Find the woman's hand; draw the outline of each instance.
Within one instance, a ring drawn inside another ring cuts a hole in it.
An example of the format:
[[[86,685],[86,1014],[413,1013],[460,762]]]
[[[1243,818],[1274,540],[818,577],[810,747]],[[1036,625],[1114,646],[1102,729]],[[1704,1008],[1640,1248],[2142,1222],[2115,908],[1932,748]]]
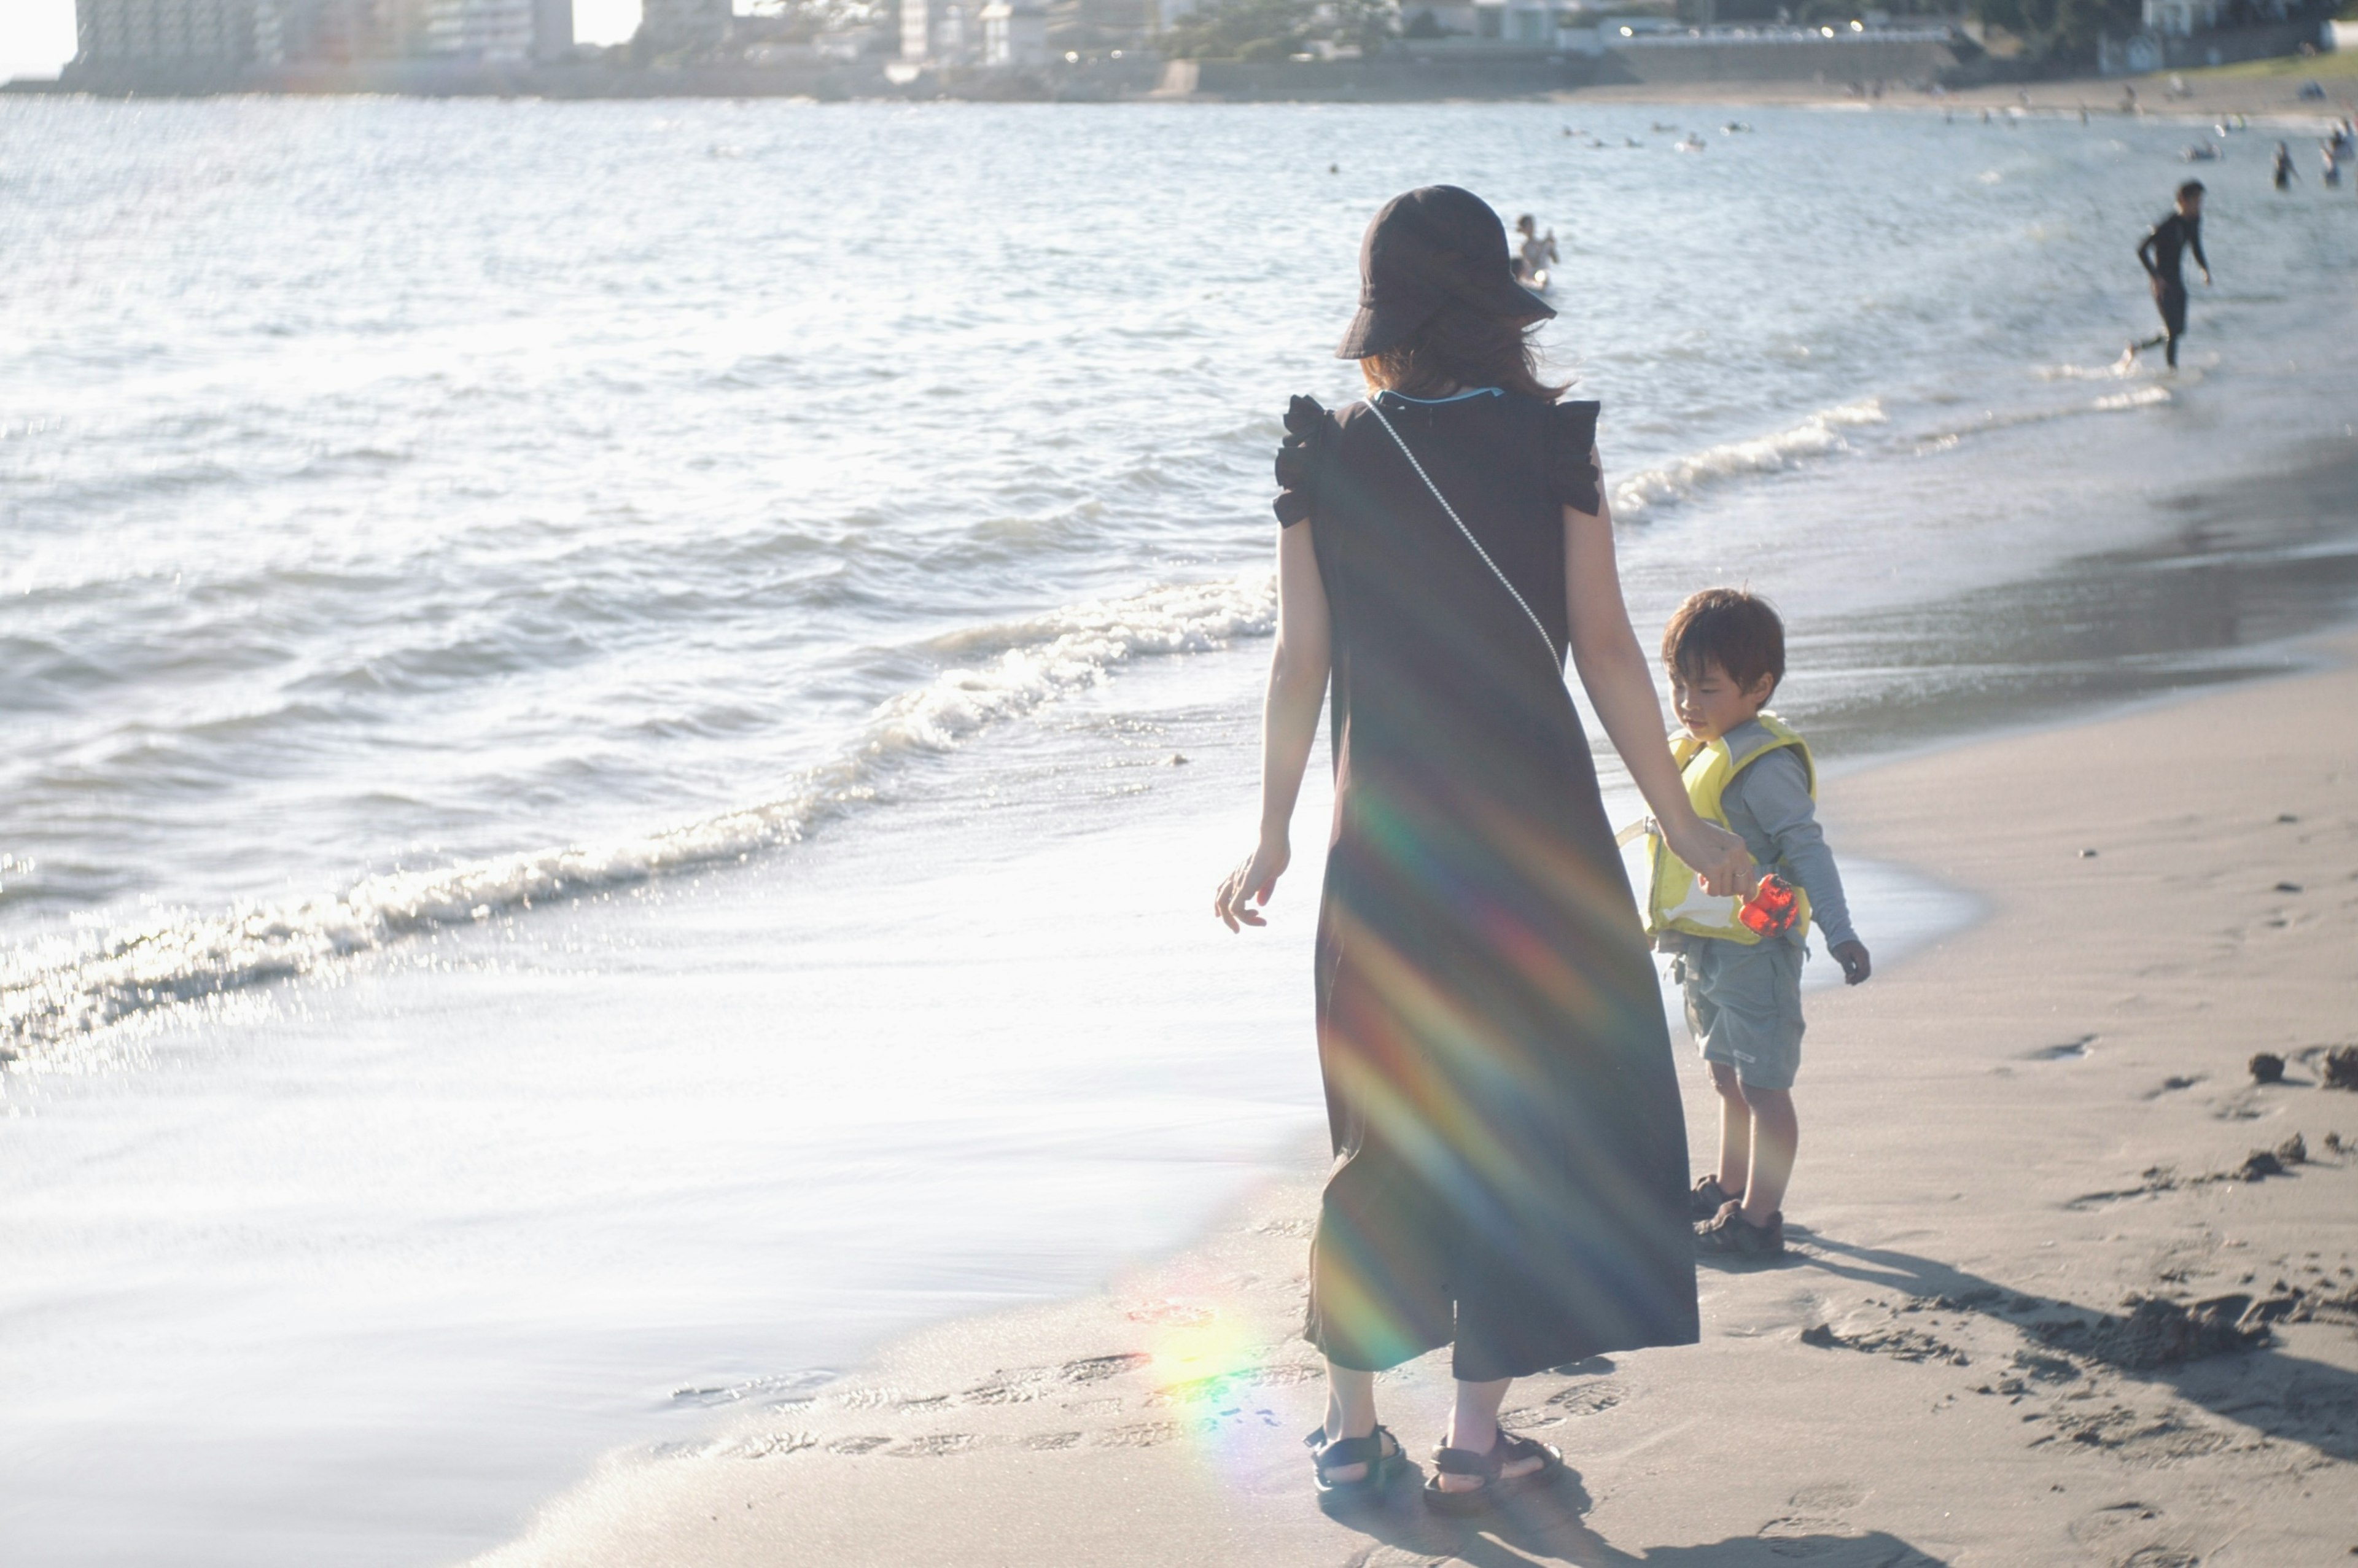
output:
[[[1675,826],[1664,824],[1664,839],[1672,852],[1696,871],[1705,892],[1714,896],[1751,897],[1759,881],[1751,854],[1740,836],[1688,813],[1688,821]]]
[[[1253,904],[1267,904],[1276,882],[1290,862],[1290,843],[1284,835],[1265,835],[1253,853],[1223,881],[1216,893],[1214,914],[1235,933],[1241,925],[1264,926],[1265,920]]]

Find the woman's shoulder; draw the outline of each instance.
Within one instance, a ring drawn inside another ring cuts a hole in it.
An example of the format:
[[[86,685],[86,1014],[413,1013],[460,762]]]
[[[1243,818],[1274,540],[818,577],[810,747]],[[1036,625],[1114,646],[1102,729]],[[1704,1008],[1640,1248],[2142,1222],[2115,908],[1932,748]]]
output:
[[[1357,405],[1335,414],[1309,395],[1293,396],[1282,421],[1284,432],[1275,457],[1274,473],[1281,491],[1271,506],[1282,525],[1287,527],[1310,518],[1317,508],[1322,476],[1347,420]]]
[[[1550,488],[1558,502],[1584,514],[1595,515],[1600,507],[1600,471],[1594,456],[1601,406],[1597,400],[1566,398],[1545,405],[1542,416],[1542,435],[1540,444]]]

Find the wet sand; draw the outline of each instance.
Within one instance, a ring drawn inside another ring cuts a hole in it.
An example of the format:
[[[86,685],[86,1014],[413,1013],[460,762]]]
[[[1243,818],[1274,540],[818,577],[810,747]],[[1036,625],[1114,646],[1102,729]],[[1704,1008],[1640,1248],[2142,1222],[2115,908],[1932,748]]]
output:
[[[1987,918],[1848,991],[1813,991],[1789,1258],[1769,1267],[1704,1267],[1702,1346],[1610,1357],[1517,1385],[1509,1423],[1561,1445],[1572,1473],[1466,1527],[1428,1517],[1406,1477],[1381,1507],[1320,1512],[1299,1440],[1322,1410],[1315,1362],[1295,1335],[1319,1151],[1192,1249],[1083,1300],[944,1325],[895,1345],[853,1378],[746,1417],[693,1451],[618,1456],[482,1564],[977,1563],[1653,1563],[2326,1564],[2358,1552],[2358,1097],[2320,1087],[2324,1050],[2353,1038],[2350,926],[2358,914],[2358,759],[2346,727],[2358,704],[2358,636],[2314,645],[2321,669],[2092,721],[1922,754],[1832,780],[1823,811],[1838,849],[1918,867],[1976,895]],[[1383,1380],[1385,1418],[1422,1457],[1445,1410],[1445,1358],[1430,1357]],[[2248,1157],[2299,1135],[2305,1156],[2255,1180]],[[1691,1137],[1709,1147],[1711,1104],[1689,1065]],[[2261,1087],[2245,1065],[2260,1051],[2286,1058],[2284,1080]],[[2208,1331],[2190,1327],[2183,1308],[2222,1297]]]
[[[2344,113],[2358,86],[2346,70],[2334,70],[2330,56],[2299,63],[2287,74],[2199,70],[2176,73],[2183,92],[2171,91],[2171,73],[2125,78],[2079,78],[1958,87],[1935,92],[1888,83],[1880,97],[1870,97],[1842,81],[1802,81],[1656,82],[1588,87],[1559,96],[1567,108],[1588,103],[1738,108],[1749,105],[1824,106],[1854,109],[1966,114],[2017,113],[2048,118],[2081,116],[2095,126],[2138,116],[2203,121],[2232,114],[2322,122]],[[2299,87],[2314,78],[2329,94],[2324,103],[2299,99]],[[2124,90],[2135,91],[2135,107],[2124,110]]]

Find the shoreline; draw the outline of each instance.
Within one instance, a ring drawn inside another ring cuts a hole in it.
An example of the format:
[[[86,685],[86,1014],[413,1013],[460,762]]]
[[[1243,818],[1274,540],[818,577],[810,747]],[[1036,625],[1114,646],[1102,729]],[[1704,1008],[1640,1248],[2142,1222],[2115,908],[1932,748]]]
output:
[[[1405,92],[1379,81],[1321,81],[1315,71],[1349,71],[1347,65],[1239,67],[1235,61],[1167,62],[1212,66],[1223,73],[1213,88],[1166,89],[1158,59],[1088,61],[1068,70],[998,68],[970,70],[946,83],[896,82],[878,69],[840,65],[793,70],[724,64],[669,69],[555,66],[526,69],[421,67],[396,60],[348,69],[298,68],[228,77],[92,80],[22,77],[0,83],[0,97],[156,100],[227,97],[341,97],[489,98],[559,103],[695,99],[827,103],[1229,105],[1512,103],[1617,106],[1812,107],[1867,111],[2004,111],[2013,117],[2204,121],[2235,114],[2275,121],[2338,118],[2358,95],[2358,71],[2330,53],[2134,75],[2063,77],[1883,89],[1888,72],[1576,81],[1550,81],[1550,70],[1528,61],[1428,60]],[[2303,102],[2299,87],[2313,80],[2325,89],[2325,99]],[[2135,107],[2122,108],[2124,91],[2136,93]]]
[[[1850,991],[1813,991],[1792,1257],[1763,1271],[1704,1270],[1704,1345],[1610,1358],[1517,1384],[1509,1419],[1563,1446],[1574,1474],[1485,1527],[1542,1562],[1697,1563],[1811,1551],[1840,1563],[2080,1563],[2091,1557],[2277,1565],[2344,1560],[2358,1543],[2334,1503],[2358,1476],[2358,1227],[2347,1217],[2358,1161],[2324,1140],[2358,1139],[2358,1102],[2316,1087],[2315,1057],[2344,1038],[2349,985],[2330,957],[2358,896],[2358,777],[2307,717],[2358,699],[2358,633],[2306,639],[2289,673],[1877,761],[1828,779],[1827,816],[1845,854],[1896,862],[1975,897],[1985,915]],[[1383,1509],[1329,1520],[1314,1508],[1297,1437],[1317,1421],[1319,1372],[1298,1332],[1298,1289],[1322,1152],[1314,1149],[1194,1246],[1076,1300],[942,1324],[891,1344],[852,1377],[741,1420],[699,1448],[665,1459],[621,1453],[481,1564],[981,1562],[1404,1563],[1469,1549],[1402,1489]],[[2158,1363],[2130,1344],[2128,1296],[2190,1302],[2225,1294],[2280,1302],[2266,1348]],[[1445,1402],[1445,1357],[1429,1357],[1385,1378],[1384,1413],[1415,1457]],[[2246,1153],[2300,1133],[2309,1162],[2258,1184],[2231,1178]],[[1698,1071],[1682,1062],[1692,1147],[1707,1148],[1709,1107]],[[2266,1048],[2293,1063],[2284,1086],[2251,1084],[2243,1060]],[[1727,1432],[1745,1432],[1780,1463],[1726,1464]]]

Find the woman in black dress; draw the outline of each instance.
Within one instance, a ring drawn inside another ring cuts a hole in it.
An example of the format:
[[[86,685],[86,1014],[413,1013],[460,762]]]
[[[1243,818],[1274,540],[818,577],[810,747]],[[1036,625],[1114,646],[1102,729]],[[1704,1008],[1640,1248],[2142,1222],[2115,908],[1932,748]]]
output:
[[[1400,1460],[1399,1445],[1375,1420],[1373,1373],[1449,1344],[1459,1392],[1425,1497],[1453,1512],[1486,1506],[1498,1487],[1561,1465],[1555,1449],[1500,1433],[1496,1418],[1510,1379],[1606,1352],[1694,1341],[1697,1325],[1683,1120],[1658,985],[1563,669],[1565,654],[1672,848],[1719,893],[1751,885],[1743,842],[1695,816],[1667,748],[1661,708],[1621,599],[1594,440],[1598,405],[1564,401],[1537,379],[1527,333],[1552,310],[1514,284],[1503,227],[1487,205],[1459,189],[1433,186],[1395,198],[1370,224],[1362,253],[1362,306],[1337,355],[1360,361],[1374,395],[1335,415],[1296,397],[1278,460],[1280,620],[1264,723],[1262,821],[1258,848],[1219,887],[1215,912],[1232,927],[1253,925],[1289,859],[1289,822],[1329,683],[1336,798],[1315,949],[1318,1041],[1336,1155],[1314,1240],[1307,1334],[1328,1359],[1330,1404],[1313,1443],[1321,1490],[1379,1488]]]

